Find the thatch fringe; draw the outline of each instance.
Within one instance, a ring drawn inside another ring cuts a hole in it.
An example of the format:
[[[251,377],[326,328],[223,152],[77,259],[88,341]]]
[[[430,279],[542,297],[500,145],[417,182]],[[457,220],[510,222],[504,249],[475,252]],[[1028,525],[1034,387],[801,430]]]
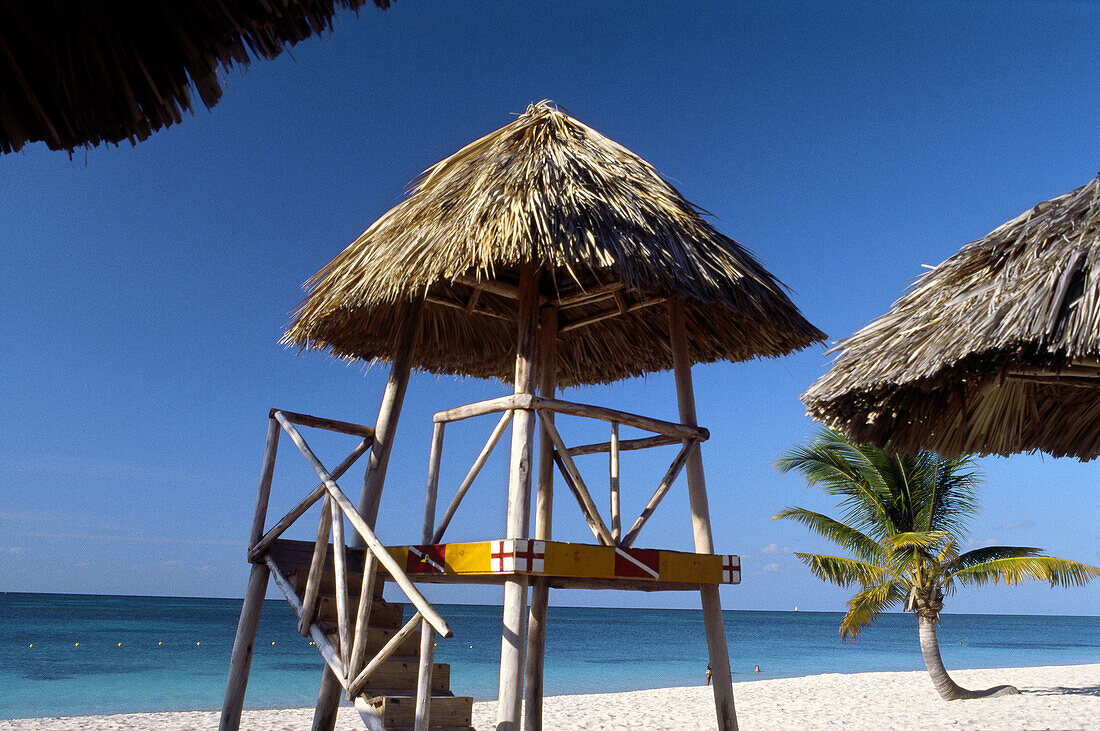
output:
[[[655,304],[675,296],[685,299],[695,357],[702,362],[782,355],[821,339],[823,334],[804,320],[778,283],[745,248],[719,233],[643,159],[545,102],[532,106],[514,122],[473,143],[424,172],[407,199],[387,213],[307,283],[311,291],[282,341],[308,348],[327,348],[340,358],[391,359],[402,303],[426,296],[425,327],[414,361],[430,372],[510,379],[515,362],[515,301],[488,288],[473,294],[477,283],[515,284],[520,265],[539,266],[544,297],[561,301],[585,291],[604,292],[603,297],[569,308],[563,323],[559,358],[562,384],[607,382],[671,367],[666,309]],[[602,317],[617,309],[619,314],[580,328],[583,319]]]
[[[1067,194],[1040,204],[972,243],[925,275],[887,313],[830,350],[840,354],[830,370],[803,395],[810,416],[859,440],[909,450],[928,448],[953,456],[961,453],[1002,454],[1037,450],[1089,459],[1100,453],[1100,384],[1094,364],[1100,356],[1100,177]]]
[[[73,151],[77,147],[146,139],[152,132],[180,121],[183,113],[193,111],[192,88],[207,108],[213,107],[223,94],[218,75],[234,65],[247,65],[251,58],[275,58],[288,46],[330,29],[338,7],[356,10],[368,0],[163,0],[0,0],[0,152],[15,152],[28,142],[45,141],[50,148]],[[388,7],[390,0],[372,0],[380,8]]]

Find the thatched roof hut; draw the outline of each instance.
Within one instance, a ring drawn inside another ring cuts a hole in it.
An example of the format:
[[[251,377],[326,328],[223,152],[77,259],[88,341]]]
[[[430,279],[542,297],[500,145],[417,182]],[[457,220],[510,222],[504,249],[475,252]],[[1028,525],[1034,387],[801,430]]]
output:
[[[515,366],[518,271],[524,264],[540,267],[540,296],[560,307],[558,382],[562,385],[608,382],[672,367],[665,303],[670,296],[684,299],[692,355],[696,363],[784,355],[825,337],[802,317],[781,286],[741,245],[719,233],[646,161],[546,102],[532,106],[512,123],[472,143],[425,171],[406,200],[388,212],[307,283],[311,291],[282,342],[327,350],[344,359],[392,360],[406,303],[424,299],[423,326],[411,358],[414,366],[431,372],[512,379]]]
[[[236,0],[232,2],[209,0],[120,2],[116,0],[0,0],[0,152],[18,151],[26,142],[45,141],[51,149],[73,150],[77,147],[146,139],[152,132],[180,121],[183,113],[193,111],[192,90],[207,108],[214,107],[223,93],[218,75],[234,65],[247,65],[251,58],[275,58],[287,47],[330,28],[337,8],[356,9],[368,0]],[[386,8],[391,0],[372,0],[377,7]]]
[[[970,244],[926,274],[885,314],[832,349],[840,354],[830,371],[802,395],[810,416],[857,439],[910,451],[925,447],[949,455],[971,453],[1004,455],[1037,450],[1087,460],[1100,455],[1100,182],[1100,177],[1068,194],[1040,204]]]

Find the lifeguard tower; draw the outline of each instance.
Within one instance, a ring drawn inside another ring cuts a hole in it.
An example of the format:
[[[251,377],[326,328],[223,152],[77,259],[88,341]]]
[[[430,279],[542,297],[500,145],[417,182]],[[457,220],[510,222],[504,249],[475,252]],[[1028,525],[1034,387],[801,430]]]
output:
[[[220,728],[238,728],[260,608],[270,579],[282,590],[326,664],[313,729],[332,729],[340,695],[354,701],[369,728],[470,728],[472,700],[451,694],[448,667],[433,662],[434,639],[453,635],[446,621],[417,589],[418,582],[495,583],[504,587],[497,730],[540,729],[545,635],[549,589],[693,590],[701,595],[719,729],[737,728],[718,588],[740,580],[739,557],[714,553],[700,445],[710,434],[697,423],[691,373],[693,363],[782,356],[825,337],[803,318],[773,277],[737,243],[719,233],[644,160],[544,101],[505,126],[428,169],[407,199],[387,213],[314,277],[283,342],[330,351],[339,358],[390,362],[389,380],[373,428],[272,409],[248,557],[253,566],[234,645]],[[411,545],[384,547],[373,532],[387,467],[410,371],[499,379],[514,386],[511,395],[438,411],[426,464],[427,492],[424,513],[386,517],[407,526]],[[445,543],[445,533],[475,478],[510,425],[511,437],[505,533],[476,542]],[[679,422],[559,399],[557,389],[580,384],[601,384],[670,368],[675,373]],[[437,502],[446,425],[491,414],[499,419],[486,444],[440,515]],[[635,547],[640,531],[682,472],[686,473],[695,553]],[[319,483],[285,516],[266,529],[268,500],[279,437],[284,431],[314,468]],[[619,464],[624,451],[676,445],[680,448],[636,520],[621,514]],[[592,531],[594,544],[553,541],[552,514],[555,469]],[[299,426],[352,434],[359,443],[343,462],[330,470],[316,457]],[[558,415],[606,422],[608,441],[568,446],[555,424]],[[574,458],[607,453],[607,521]],[[282,533],[320,500],[322,507],[315,543],[285,540]],[[361,455],[370,454],[357,505],[335,482]],[[402,605],[382,601],[381,583],[395,583],[412,606],[412,617],[402,623]],[[620,439],[621,427],[643,433]]]

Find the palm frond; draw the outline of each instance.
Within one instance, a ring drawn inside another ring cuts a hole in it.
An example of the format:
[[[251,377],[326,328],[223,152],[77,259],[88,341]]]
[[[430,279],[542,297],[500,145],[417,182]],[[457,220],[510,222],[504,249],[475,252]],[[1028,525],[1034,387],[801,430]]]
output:
[[[864,587],[847,601],[847,611],[840,625],[840,635],[844,640],[857,638],[863,629],[876,620],[879,614],[903,600],[907,592],[906,587],[900,582],[891,580],[880,584]]]
[[[793,520],[802,524],[822,537],[853,553],[859,560],[872,563],[882,563],[886,557],[880,545],[874,540],[855,528],[828,516],[799,507],[788,507],[772,518],[774,519]]]
[[[899,578],[883,567],[849,558],[817,554],[795,553],[798,558],[809,568],[815,577],[842,587],[858,584],[866,586],[882,583],[888,578]]]
[[[950,537],[942,531],[908,531],[894,534],[883,539],[882,544],[889,551],[901,551],[914,548],[927,551],[939,546]]]
[[[1093,579],[1100,576],[1100,568],[1078,562],[1047,556],[1016,556],[992,559],[972,564],[953,573],[952,579],[962,584],[970,586],[983,586],[989,584],[996,584],[1002,581],[1009,585],[1014,585],[1024,581],[1047,581],[1052,587],[1061,586],[1083,586]]]

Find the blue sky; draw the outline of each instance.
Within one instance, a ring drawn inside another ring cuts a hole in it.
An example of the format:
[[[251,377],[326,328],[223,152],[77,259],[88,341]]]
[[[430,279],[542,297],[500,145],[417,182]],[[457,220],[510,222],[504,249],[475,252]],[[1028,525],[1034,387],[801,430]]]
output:
[[[1084,3],[431,3],[401,2],[388,11],[341,15],[332,36],[306,41],[275,61],[227,73],[223,102],[138,145],[63,154],[34,145],[0,159],[0,312],[7,327],[0,351],[0,481],[0,590],[241,596],[248,569],[243,557],[270,406],[373,424],[386,371],[285,350],[277,342],[306,279],[402,197],[417,173],[472,140],[507,123],[530,103],[547,98],[647,159],[691,200],[714,214],[717,228],[747,246],[788,286],[805,316],[835,340],[884,312],[922,270],[1032,205],[1086,183],[1100,168],[1100,74],[1095,63],[1100,7]],[[768,519],[787,504],[830,510],[829,500],[771,467],[776,455],[814,432],[797,397],[829,364],[820,346],[781,360],[699,367],[694,373],[701,421],[714,436],[703,448],[718,551],[743,555],[744,582],[722,590],[726,608],[839,610],[846,595],[815,581],[790,552],[825,548],[798,527]],[[981,460],[987,483],[973,542],[1037,545],[1056,555],[1100,564],[1095,465],[1033,456]],[[379,533],[392,544],[418,538],[433,411],[504,393],[500,383],[419,376],[413,378],[383,504]],[[961,593],[947,604],[948,611],[1096,614],[1100,587],[1061,591],[1037,586]],[[659,374],[610,387],[573,390],[565,397],[673,419],[677,415],[671,377]],[[503,536],[505,484],[503,460],[494,459],[454,522],[453,539]],[[638,545],[690,548],[686,490],[679,482]],[[449,434],[441,492],[449,497],[493,425],[483,420]],[[555,603],[697,607],[693,594],[556,593]],[[277,471],[271,516],[290,507],[314,482],[301,458],[284,449]],[[624,464],[626,508],[641,509],[671,453]],[[588,540],[567,492],[559,491],[557,536]],[[497,602],[500,590],[438,590],[431,596],[450,601]],[[332,466],[352,444],[325,438],[317,448]]]

